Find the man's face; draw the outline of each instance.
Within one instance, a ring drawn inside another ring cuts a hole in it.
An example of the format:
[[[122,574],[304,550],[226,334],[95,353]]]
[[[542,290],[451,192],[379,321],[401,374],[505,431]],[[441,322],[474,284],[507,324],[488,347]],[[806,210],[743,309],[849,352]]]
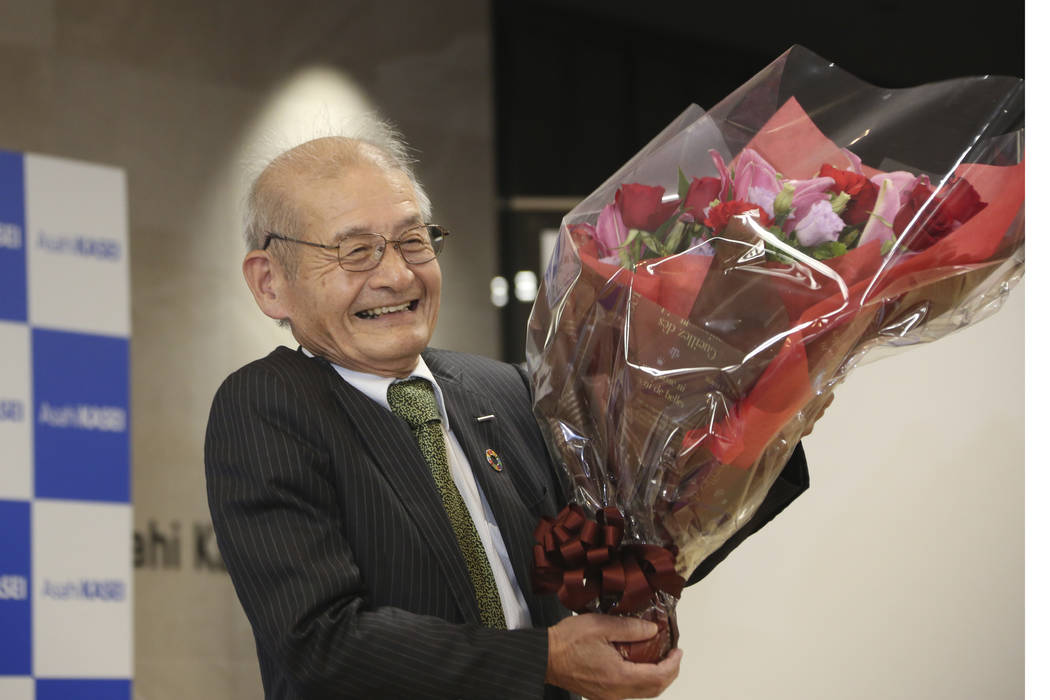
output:
[[[408,376],[432,336],[438,315],[442,275],[437,261],[409,266],[393,246],[388,245],[379,264],[369,271],[353,272],[340,268],[335,252],[287,242],[279,243],[297,246],[298,266],[294,280],[277,270],[281,304],[298,342],[310,351],[348,369],[386,376]],[[296,180],[290,184],[304,220],[303,239],[332,246],[344,236],[351,233],[376,233],[395,240],[408,228],[423,223],[410,179],[402,172],[373,166],[349,167],[339,178],[320,180]]]

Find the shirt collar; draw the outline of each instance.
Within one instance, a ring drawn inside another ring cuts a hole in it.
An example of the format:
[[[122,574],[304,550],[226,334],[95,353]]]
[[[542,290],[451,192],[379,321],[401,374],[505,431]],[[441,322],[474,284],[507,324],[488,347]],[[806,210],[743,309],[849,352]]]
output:
[[[387,397],[388,388],[394,382],[416,377],[428,380],[433,387],[436,401],[444,429],[449,430],[449,423],[441,388],[423,359],[419,357],[416,366],[407,378],[401,379],[380,376],[348,369],[330,362],[335,371],[349,384],[388,410],[391,410]],[[315,357],[307,348],[301,347],[301,351],[309,357]]]

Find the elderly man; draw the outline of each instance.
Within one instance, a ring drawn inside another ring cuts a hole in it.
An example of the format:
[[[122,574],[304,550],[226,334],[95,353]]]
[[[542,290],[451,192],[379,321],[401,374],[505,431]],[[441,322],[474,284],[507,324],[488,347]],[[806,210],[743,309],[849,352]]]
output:
[[[262,312],[289,325],[300,350],[281,348],[229,376],[216,395],[205,441],[208,493],[219,545],[254,633],[267,698],[414,697],[526,698],[567,696],[569,691],[599,699],[658,695],[677,675],[682,652],[675,650],[660,664],[629,664],[610,642],[642,640],[655,634],[655,625],[640,620],[593,615],[569,616],[552,598],[533,595],[529,583],[531,532],[541,514],[554,514],[565,497],[531,412],[528,382],[518,368],[479,357],[428,349],[440,306],[441,272],[437,259],[448,232],[429,223],[429,204],[396,141],[376,142],[334,137],[307,142],[274,159],[252,186],[244,275]]]

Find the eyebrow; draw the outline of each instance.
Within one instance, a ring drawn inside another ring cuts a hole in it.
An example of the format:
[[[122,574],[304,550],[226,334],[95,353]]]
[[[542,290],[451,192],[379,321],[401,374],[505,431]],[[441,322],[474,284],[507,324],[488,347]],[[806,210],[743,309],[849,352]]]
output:
[[[336,233],[331,242],[335,244],[353,235],[367,233],[376,233],[371,228],[363,226],[351,226]],[[395,228],[400,234],[413,227],[425,225],[420,216],[417,214],[407,216],[395,224]]]

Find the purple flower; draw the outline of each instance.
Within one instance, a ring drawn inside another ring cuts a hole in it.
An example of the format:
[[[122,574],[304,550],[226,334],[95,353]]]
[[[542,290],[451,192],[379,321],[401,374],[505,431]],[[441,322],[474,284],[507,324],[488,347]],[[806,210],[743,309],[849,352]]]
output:
[[[822,243],[837,240],[839,234],[845,225],[841,218],[833,212],[830,201],[824,200],[813,203],[806,214],[800,219],[794,229],[796,237],[803,246],[812,247]]]
[[[807,180],[789,181],[795,188],[792,200],[793,214],[785,221],[784,230],[787,234],[794,230],[809,213],[813,206],[820,202],[829,202],[828,190],[835,181],[829,177],[818,177]]]

